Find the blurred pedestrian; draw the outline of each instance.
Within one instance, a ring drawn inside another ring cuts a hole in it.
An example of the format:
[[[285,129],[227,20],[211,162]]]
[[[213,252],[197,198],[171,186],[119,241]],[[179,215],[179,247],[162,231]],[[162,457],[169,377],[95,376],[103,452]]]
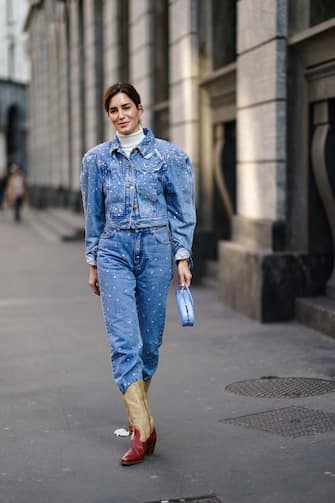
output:
[[[81,183],[85,215],[86,239],[86,258],[89,265],[89,286],[94,293],[101,296],[104,319],[111,350],[111,356],[114,378],[123,396],[132,435],[130,448],[121,459],[122,466],[143,462],[145,456],[153,453],[157,438],[154,421],[149,409],[148,388],[158,365],[159,351],[164,330],[167,294],[173,274],[173,255],[177,264],[180,283],[189,286],[192,279],[189,265],[195,221],[193,172],[190,161],[185,153],[169,142],[155,138],[150,129],[140,127],[143,108],[139,94],[130,83],[120,83],[107,88],[104,97],[104,107],[108,117],[117,132],[113,140],[95,146],[85,154],[82,164]]]
[[[21,222],[21,212],[23,204],[27,199],[27,191],[25,175],[16,163],[11,163],[9,167],[9,175],[6,187],[5,194],[5,201],[8,207],[13,208],[15,222]]]

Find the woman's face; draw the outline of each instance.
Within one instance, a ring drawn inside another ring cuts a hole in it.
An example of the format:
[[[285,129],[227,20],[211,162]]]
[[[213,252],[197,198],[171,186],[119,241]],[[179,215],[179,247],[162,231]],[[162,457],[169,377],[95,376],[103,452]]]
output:
[[[126,135],[133,133],[140,129],[140,118],[144,109],[140,103],[138,109],[134,102],[124,93],[120,92],[111,98],[109,105],[108,117],[117,132]]]

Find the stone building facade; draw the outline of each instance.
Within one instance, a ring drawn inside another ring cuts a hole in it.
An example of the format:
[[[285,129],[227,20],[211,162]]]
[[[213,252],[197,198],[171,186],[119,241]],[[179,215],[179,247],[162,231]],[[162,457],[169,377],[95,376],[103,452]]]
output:
[[[29,80],[29,60],[26,49],[27,35],[23,33],[23,27],[28,7],[28,0],[0,0],[0,120],[0,177],[4,174],[10,162],[16,161],[23,169],[27,168],[26,144],[27,128],[27,84]]]
[[[329,333],[335,333],[335,278],[333,273],[335,230],[334,120],[335,116],[335,2],[326,0],[45,0],[32,2],[25,26],[30,36],[32,79],[30,93],[30,183],[34,189],[36,205],[67,204],[80,209],[79,174],[81,157],[89,147],[112,136],[101,105],[104,87],[116,81],[129,80],[139,89],[145,109],[144,125],[152,127],[156,135],[169,139],[185,150],[192,159],[196,171],[198,225],[194,251],[198,278],[214,270],[218,278],[218,288],[225,303],[248,316],[263,321],[287,320],[296,317]]]

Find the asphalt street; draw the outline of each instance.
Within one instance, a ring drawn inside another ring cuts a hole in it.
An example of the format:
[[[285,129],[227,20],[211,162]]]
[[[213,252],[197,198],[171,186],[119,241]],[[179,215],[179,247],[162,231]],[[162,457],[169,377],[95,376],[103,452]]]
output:
[[[87,268],[83,256],[83,243],[44,239],[32,223],[34,213],[26,214],[23,223],[15,225],[3,211],[0,215],[1,250],[0,273],[0,503],[141,503],[213,495],[224,503],[335,503],[335,423],[325,432],[293,438],[224,422],[228,419],[294,406],[335,414],[335,393],[294,399],[256,398],[227,393],[225,386],[235,382],[265,376],[335,378],[335,340],[295,323],[261,325],[227,309],[220,301],[214,289],[193,287],[196,310],[195,328],[180,328],[172,287],[169,296],[167,322],[159,369],[150,389],[151,403],[157,426],[158,440],[156,453],[142,464],[130,467],[120,467],[119,459],[129,445],[129,439],[116,437],[113,433],[116,428],[126,425],[126,418],[120,394],[113,382],[99,299],[89,293],[87,285]]]

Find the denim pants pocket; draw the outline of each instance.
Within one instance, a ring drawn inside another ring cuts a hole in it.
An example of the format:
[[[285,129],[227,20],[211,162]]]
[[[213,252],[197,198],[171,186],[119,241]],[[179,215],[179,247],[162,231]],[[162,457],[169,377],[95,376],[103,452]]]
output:
[[[152,234],[159,244],[164,244],[168,245],[172,243],[170,232],[167,226],[163,226],[165,227],[160,227],[154,228],[151,230]]]

